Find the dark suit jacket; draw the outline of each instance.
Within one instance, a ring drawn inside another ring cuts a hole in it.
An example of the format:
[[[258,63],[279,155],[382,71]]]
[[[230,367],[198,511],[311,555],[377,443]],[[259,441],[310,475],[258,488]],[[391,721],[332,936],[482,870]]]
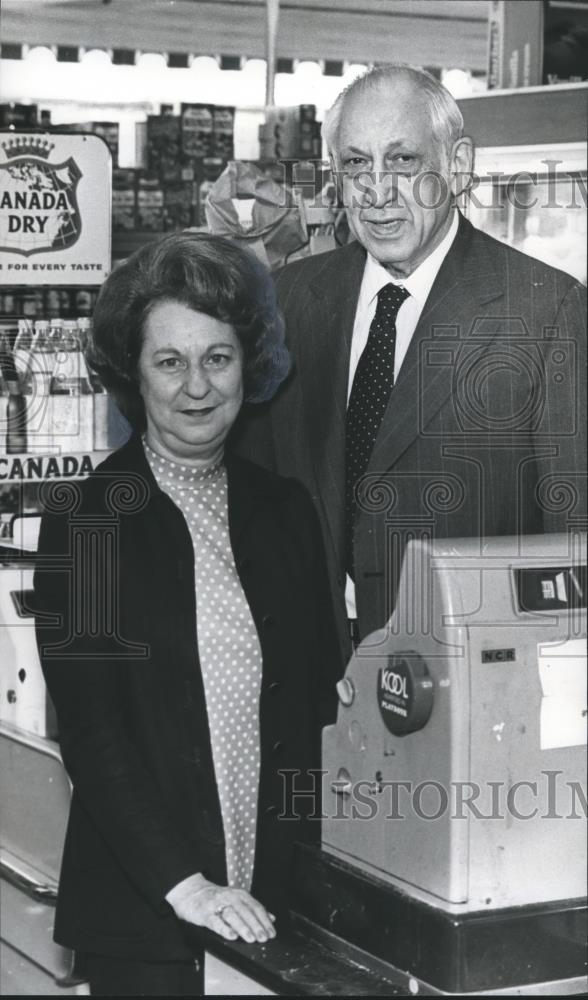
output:
[[[438,537],[514,535],[576,529],[585,525],[585,291],[574,279],[487,236],[460,217],[458,233],[434,283],[389,400],[364,481],[364,496],[355,531],[356,593],[361,636],[385,624],[393,608],[404,547],[411,534]],[[235,439],[241,452],[286,475],[298,477],[312,493],[322,522],[342,648],[347,649],[344,597],[344,452],[346,399],[351,338],[365,260],[364,249],[357,243],[291,264],[276,276],[294,368],[289,381],[268,406],[242,420]]]
[[[183,514],[156,485],[139,439],[132,439],[82,484],[57,484],[47,496],[35,577],[37,636],[47,685],[56,707],[63,760],[73,783],[73,797],[64,853],[56,920],[55,940],[69,947],[105,954],[156,959],[188,958],[194,953],[164,896],[179,881],[198,870],[222,885],[226,880],[224,839],[197,648],[193,545]],[[261,763],[258,822],[253,892],[275,913],[286,904],[292,842],[319,834],[317,822],[278,819],[287,803],[280,770],[320,767],[319,728],[334,716],[334,685],[341,669],[331,614],[320,529],[311,501],[300,484],[279,478],[241,459],[228,457],[229,527],[237,569],[259,633],[263,657],[260,709]],[[312,803],[302,797],[293,806],[304,816]],[[303,773],[294,780],[298,789],[310,787]]]

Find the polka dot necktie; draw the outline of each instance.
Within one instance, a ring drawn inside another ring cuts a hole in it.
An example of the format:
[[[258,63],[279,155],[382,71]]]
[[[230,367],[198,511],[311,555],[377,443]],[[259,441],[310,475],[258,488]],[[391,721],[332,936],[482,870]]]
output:
[[[346,416],[346,570],[354,579],[353,540],[357,504],[355,497],[356,486],[366,470],[394,382],[394,365],[396,334],[396,318],[401,305],[410,296],[404,287],[390,283],[380,290],[375,314],[370,327],[368,339],[355,373]]]

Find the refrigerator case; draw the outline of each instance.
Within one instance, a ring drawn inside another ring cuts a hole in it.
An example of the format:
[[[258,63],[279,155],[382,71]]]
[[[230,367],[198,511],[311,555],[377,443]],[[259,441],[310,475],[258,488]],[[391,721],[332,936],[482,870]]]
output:
[[[472,223],[485,232],[523,252],[572,275],[583,284],[587,284],[586,220],[587,143],[575,142],[546,145],[487,147],[476,150],[474,184],[460,206]]]

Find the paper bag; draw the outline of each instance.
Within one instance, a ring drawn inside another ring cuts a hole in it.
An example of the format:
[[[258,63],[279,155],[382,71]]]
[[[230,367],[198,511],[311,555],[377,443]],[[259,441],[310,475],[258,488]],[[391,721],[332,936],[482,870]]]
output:
[[[254,164],[240,161],[230,161],[224,171],[210,190],[205,208],[205,212],[209,233],[231,237],[256,254],[272,270],[283,265],[289,255],[309,242],[302,204],[290,190],[278,184],[268,177]]]

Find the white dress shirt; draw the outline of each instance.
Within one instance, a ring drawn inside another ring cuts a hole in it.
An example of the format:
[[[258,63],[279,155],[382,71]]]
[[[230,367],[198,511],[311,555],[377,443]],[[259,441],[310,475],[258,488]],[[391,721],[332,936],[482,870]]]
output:
[[[351,346],[347,396],[348,402],[358,363],[367,343],[370,327],[376,311],[378,293],[388,283],[402,285],[410,295],[401,305],[397,315],[394,375],[396,381],[426,301],[442,263],[454,240],[458,229],[458,214],[455,210],[450,228],[441,242],[429,256],[407,278],[400,280],[395,278],[368,253],[366,260],[354,323]],[[348,617],[356,618],[355,584],[347,575],[345,595]]]

